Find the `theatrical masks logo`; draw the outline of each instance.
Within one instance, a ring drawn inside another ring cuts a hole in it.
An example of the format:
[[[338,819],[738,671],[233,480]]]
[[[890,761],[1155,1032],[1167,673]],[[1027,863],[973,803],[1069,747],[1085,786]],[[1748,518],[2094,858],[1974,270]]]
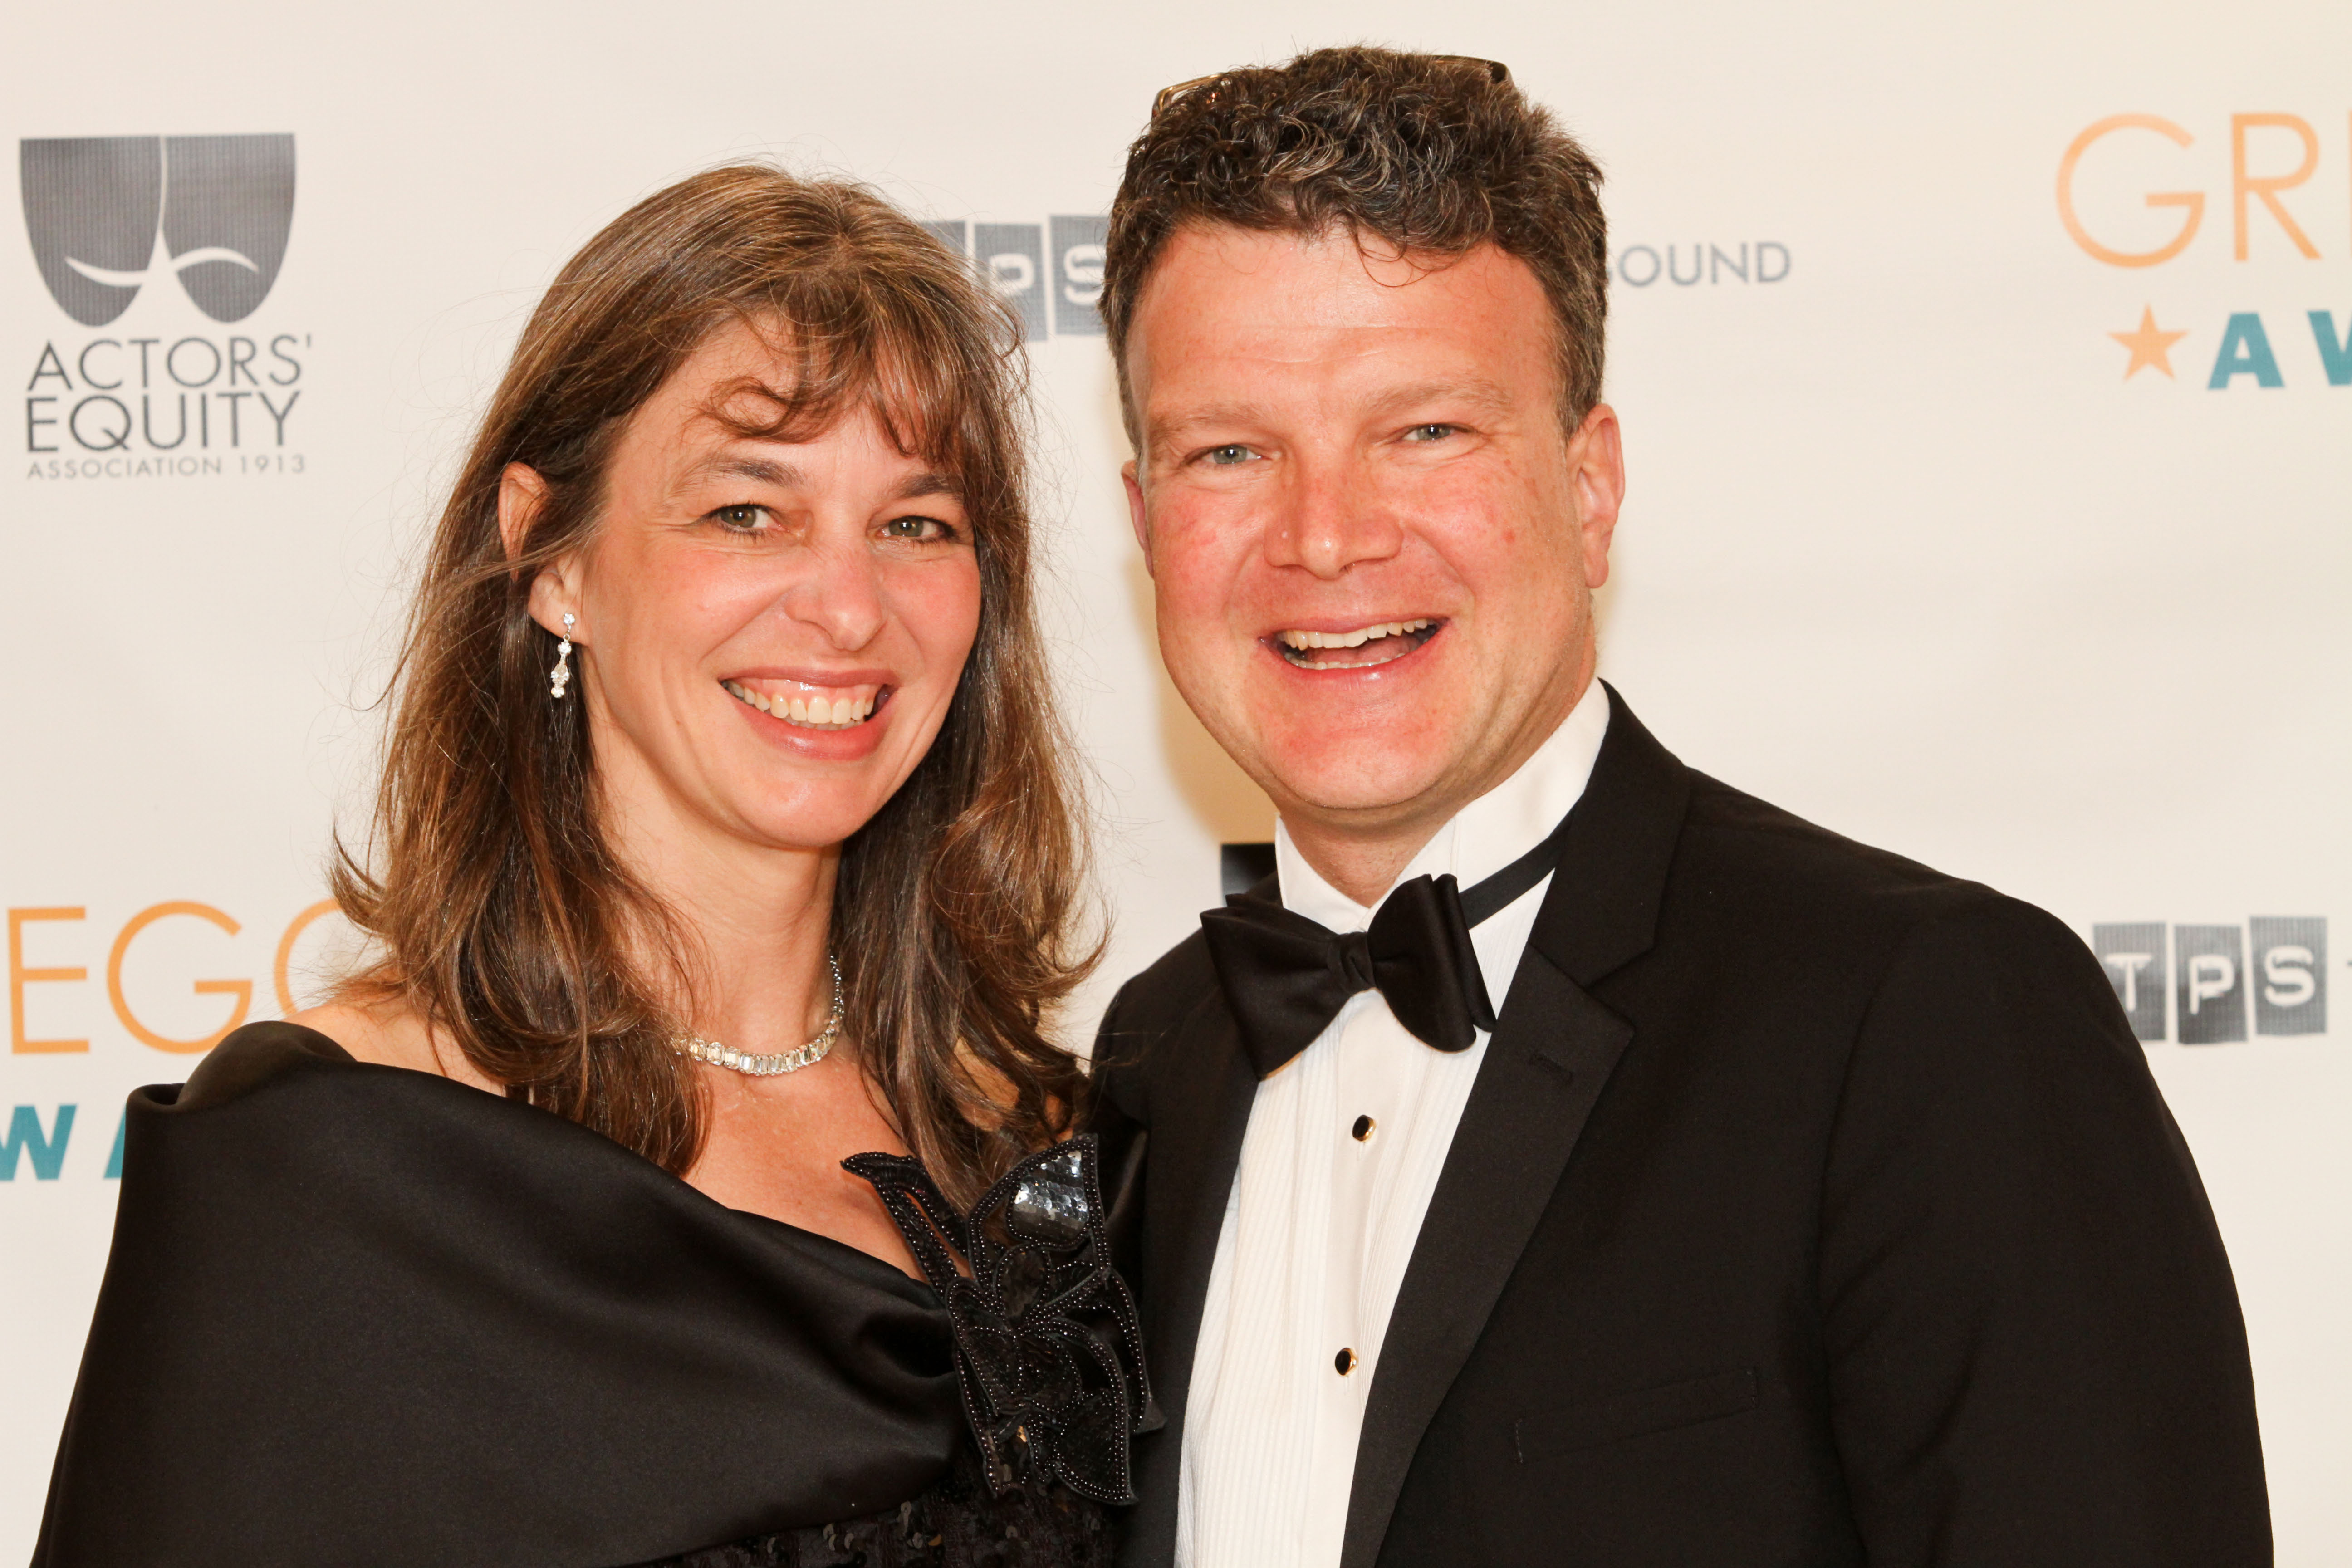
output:
[[[247,324],[268,299],[287,254],[295,197],[296,152],[292,134],[26,139],[19,142],[20,198],[36,264],[51,298],[75,323],[122,333],[41,342],[24,382],[26,477],[33,481],[301,474],[308,465],[289,422],[301,398],[311,334],[256,324],[217,334],[187,311],[168,284],[213,323]]]
[[[54,300],[76,322],[100,328],[118,319],[159,271],[175,275],[192,301],[215,321],[244,321],[260,306],[276,279],[288,246],[295,193],[295,149],[291,134],[25,140],[19,145],[23,210],[37,266]]]

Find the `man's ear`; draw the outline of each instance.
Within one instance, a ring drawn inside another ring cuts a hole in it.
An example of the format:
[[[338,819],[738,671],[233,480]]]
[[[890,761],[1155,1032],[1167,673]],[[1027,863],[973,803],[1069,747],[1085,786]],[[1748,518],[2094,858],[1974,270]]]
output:
[[[529,609],[533,619],[551,633],[584,644],[586,628],[580,623],[579,556],[574,551],[546,565],[534,575],[530,588]],[[499,497],[499,525],[505,555],[511,561],[520,557],[546,502],[549,489],[543,478],[525,463],[509,463],[501,475]],[[567,630],[562,621],[566,613],[575,616],[575,624]]]
[[[1130,459],[1122,466],[1121,474],[1130,512],[1131,527],[1143,555],[1148,574],[1151,569],[1151,550],[1145,500],[1139,482],[1137,461]]]
[[[1595,404],[1570,441],[1569,458],[1588,588],[1598,589],[1607,582],[1610,568],[1609,554],[1626,486],[1621,436],[1616,415],[1607,404]]]

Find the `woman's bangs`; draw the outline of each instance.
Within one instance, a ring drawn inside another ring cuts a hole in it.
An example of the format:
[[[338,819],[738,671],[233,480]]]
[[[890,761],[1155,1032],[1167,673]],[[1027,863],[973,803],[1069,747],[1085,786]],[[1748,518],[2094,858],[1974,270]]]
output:
[[[797,300],[798,310],[770,308],[735,317],[772,346],[782,374],[782,385],[759,377],[743,377],[718,387],[707,410],[712,418],[742,438],[791,442],[811,441],[861,407],[872,413],[897,451],[929,463],[961,482],[972,474],[979,411],[969,378],[972,348],[940,329],[929,311],[904,309],[909,301],[866,299],[855,301]]]

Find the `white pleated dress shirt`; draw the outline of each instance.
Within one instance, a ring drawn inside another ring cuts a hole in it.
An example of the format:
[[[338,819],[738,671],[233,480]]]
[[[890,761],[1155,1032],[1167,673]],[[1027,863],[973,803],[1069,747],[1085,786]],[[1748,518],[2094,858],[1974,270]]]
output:
[[[1259,1084],[1224,1216],[1192,1364],[1182,1443],[1176,1562],[1180,1568],[1334,1568],[1339,1561],[1361,1422],[1391,1310],[1489,1038],[1482,1030],[1467,1050],[1441,1053],[1406,1032],[1376,990],[1357,994],[1298,1058]],[[1583,793],[1609,720],[1608,698],[1597,679],[1555,733],[1507,781],[1465,808],[1421,850],[1399,879],[1453,873],[1465,890],[1542,842]],[[1284,906],[1339,931],[1365,930],[1374,912],[1335,889],[1307,864],[1277,824],[1276,864]],[[1549,878],[1471,931],[1489,997],[1501,1009]]]

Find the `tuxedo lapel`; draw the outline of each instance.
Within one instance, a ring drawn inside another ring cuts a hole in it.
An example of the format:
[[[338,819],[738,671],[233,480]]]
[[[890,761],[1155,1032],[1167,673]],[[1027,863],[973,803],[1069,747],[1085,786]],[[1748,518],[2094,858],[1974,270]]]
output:
[[[1150,1070],[1150,1172],[1146,1180],[1143,1258],[1147,1352],[1166,1426],[1138,1447],[1136,1486],[1139,1500],[1124,1525],[1123,1565],[1164,1564],[1173,1560],[1183,1429],[1193,1356],[1218,1242],[1257,1084],[1223,997],[1212,987],[1154,1054]]]
[[[1563,851],[1428,1208],[1383,1341],[1357,1451],[1341,1568],[1372,1568],[1423,1434],[1484,1331],[1488,1317],[1552,1197],[1606,1080],[1633,1040],[1633,1028],[1583,989],[1648,949],[1689,795],[1686,771],[1637,722],[1612,689],[1611,726],[1584,795],[1571,816]]]

